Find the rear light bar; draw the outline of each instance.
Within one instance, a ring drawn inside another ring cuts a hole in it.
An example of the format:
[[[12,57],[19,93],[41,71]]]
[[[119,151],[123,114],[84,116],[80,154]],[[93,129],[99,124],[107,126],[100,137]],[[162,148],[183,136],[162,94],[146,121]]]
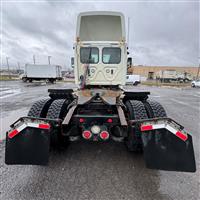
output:
[[[183,132],[182,132],[179,130],[178,130],[171,125],[169,124],[171,123],[164,124],[166,123],[162,124],[156,124],[150,123],[152,124],[148,123],[150,124],[143,124],[140,126],[140,130],[143,131],[148,131],[160,129],[167,129],[167,130],[175,135],[181,139],[181,140],[185,141],[189,138],[188,137],[187,133]]]
[[[32,123],[24,123],[20,125],[20,126],[15,129],[10,131],[9,133],[8,131],[8,138],[10,138],[10,139],[16,136],[17,135],[23,130],[28,127],[43,129],[50,129],[50,124],[48,123],[36,123],[30,122]]]

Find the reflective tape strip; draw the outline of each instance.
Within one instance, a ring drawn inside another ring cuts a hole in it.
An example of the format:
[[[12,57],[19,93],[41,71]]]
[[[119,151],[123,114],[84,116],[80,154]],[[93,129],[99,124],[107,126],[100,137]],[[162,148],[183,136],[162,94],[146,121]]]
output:
[[[38,124],[34,123],[27,123],[27,126],[30,127],[44,129],[50,129],[50,124],[46,123],[42,123]]]
[[[165,124],[153,124],[155,125],[149,124],[145,124],[147,125],[142,125],[141,127],[141,131],[148,131],[152,130],[165,128]]]
[[[34,123],[25,123],[23,124],[16,129],[15,129],[8,133],[8,137],[11,138],[12,138],[18,134],[24,129],[27,127],[37,128],[44,129],[50,129],[50,124],[46,123],[47,124],[42,123],[38,124]]]
[[[165,128],[165,124],[155,124],[154,126],[153,124],[153,129],[161,129]]]
[[[39,128],[42,129],[50,129],[50,125],[48,124],[39,124]]]
[[[177,131],[176,134],[176,136],[183,140],[184,141],[186,141],[188,138],[189,137],[185,134],[179,131]]]
[[[22,124],[21,126],[16,129],[20,132],[28,126],[26,124]]]
[[[11,138],[12,138],[22,131],[23,129],[27,127],[26,124],[23,124],[20,126],[16,129],[15,129],[8,133],[8,137]]]
[[[39,124],[33,123],[27,123],[27,127],[39,128]]]
[[[177,130],[172,127],[168,125],[166,125],[166,129],[171,132],[171,133],[176,134]]]
[[[18,134],[19,133],[18,130],[14,129],[16,130],[14,130],[9,133],[8,132],[8,137],[11,138],[12,138]]]
[[[159,129],[163,129],[163,128],[167,129],[167,130],[175,135],[181,139],[181,140],[186,141],[188,138],[187,134],[180,131],[179,131],[168,124],[167,125],[165,124],[148,124],[144,125],[141,125],[141,131],[147,131]]]
[[[187,134],[183,133],[180,131],[178,131],[172,127],[168,125],[167,124],[166,129],[181,139],[181,140],[186,141],[188,138]]]
[[[139,128],[141,128],[141,131],[149,131],[153,129],[153,126],[149,124],[145,125],[143,125]]]

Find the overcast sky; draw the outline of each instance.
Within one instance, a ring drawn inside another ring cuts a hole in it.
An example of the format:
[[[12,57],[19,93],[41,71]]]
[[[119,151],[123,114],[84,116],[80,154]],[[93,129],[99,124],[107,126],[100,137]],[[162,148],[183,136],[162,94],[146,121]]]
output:
[[[134,2],[128,1],[119,2],[115,1],[86,1],[88,2],[80,1],[45,1],[19,2],[15,1],[11,2],[7,1],[3,1],[1,8],[2,20],[1,28],[2,36],[2,64],[6,65],[6,56],[8,56],[10,65],[17,67],[17,61],[22,65],[33,62],[33,53],[36,58],[36,63],[44,64],[48,62],[47,57],[48,55],[52,56],[52,64],[59,64],[66,67],[70,67],[70,57],[73,56],[73,45],[75,37],[76,19],[79,12],[100,10],[101,11],[122,11],[127,20],[130,16],[130,25],[129,44],[131,55],[135,64],[146,65],[161,65],[184,66],[198,66],[199,46],[199,1],[167,1],[163,2],[159,1]]]

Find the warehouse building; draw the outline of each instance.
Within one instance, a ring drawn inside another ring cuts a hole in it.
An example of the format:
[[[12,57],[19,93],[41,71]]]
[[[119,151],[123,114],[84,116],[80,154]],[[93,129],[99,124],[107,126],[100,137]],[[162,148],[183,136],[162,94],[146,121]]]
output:
[[[168,66],[147,66],[139,65],[137,66],[133,66],[127,71],[131,74],[137,74],[143,76],[141,77],[146,77],[148,79],[156,79],[156,73],[160,71],[167,70],[176,70],[178,72],[187,73],[191,74],[193,78],[196,78],[198,71],[198,67],[186,67]]]

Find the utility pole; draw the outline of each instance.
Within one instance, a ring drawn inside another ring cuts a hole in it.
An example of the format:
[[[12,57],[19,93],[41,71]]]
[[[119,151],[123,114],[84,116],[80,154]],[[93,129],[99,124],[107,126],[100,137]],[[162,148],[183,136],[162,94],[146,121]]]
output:
[[[127,37],[127,43],[129,46],[129,38],[130,24],[130,17],[128,17],[128,24]]]
[[[20,71],[20,62],[16,63],[18,64],[18,68]]]
[[[16,63],[18,64],[18,71],[19,69],[18,74],[20,74],[20,62]]]
[[[35,66],[35,55],[33,55],[33,62]]]
[[[198,70],[197,69],[196,81],[199,77],[200,67],[200,56],[198,59],[199,63]]]
[[[9,77],[10,80],[11,78],[10,71],[9,62],[8,61],[9,57],[6,57],[7,64],[7,68]]]
[[[50,66],[50,62],[51,56],[48,56],[48,62]]]

